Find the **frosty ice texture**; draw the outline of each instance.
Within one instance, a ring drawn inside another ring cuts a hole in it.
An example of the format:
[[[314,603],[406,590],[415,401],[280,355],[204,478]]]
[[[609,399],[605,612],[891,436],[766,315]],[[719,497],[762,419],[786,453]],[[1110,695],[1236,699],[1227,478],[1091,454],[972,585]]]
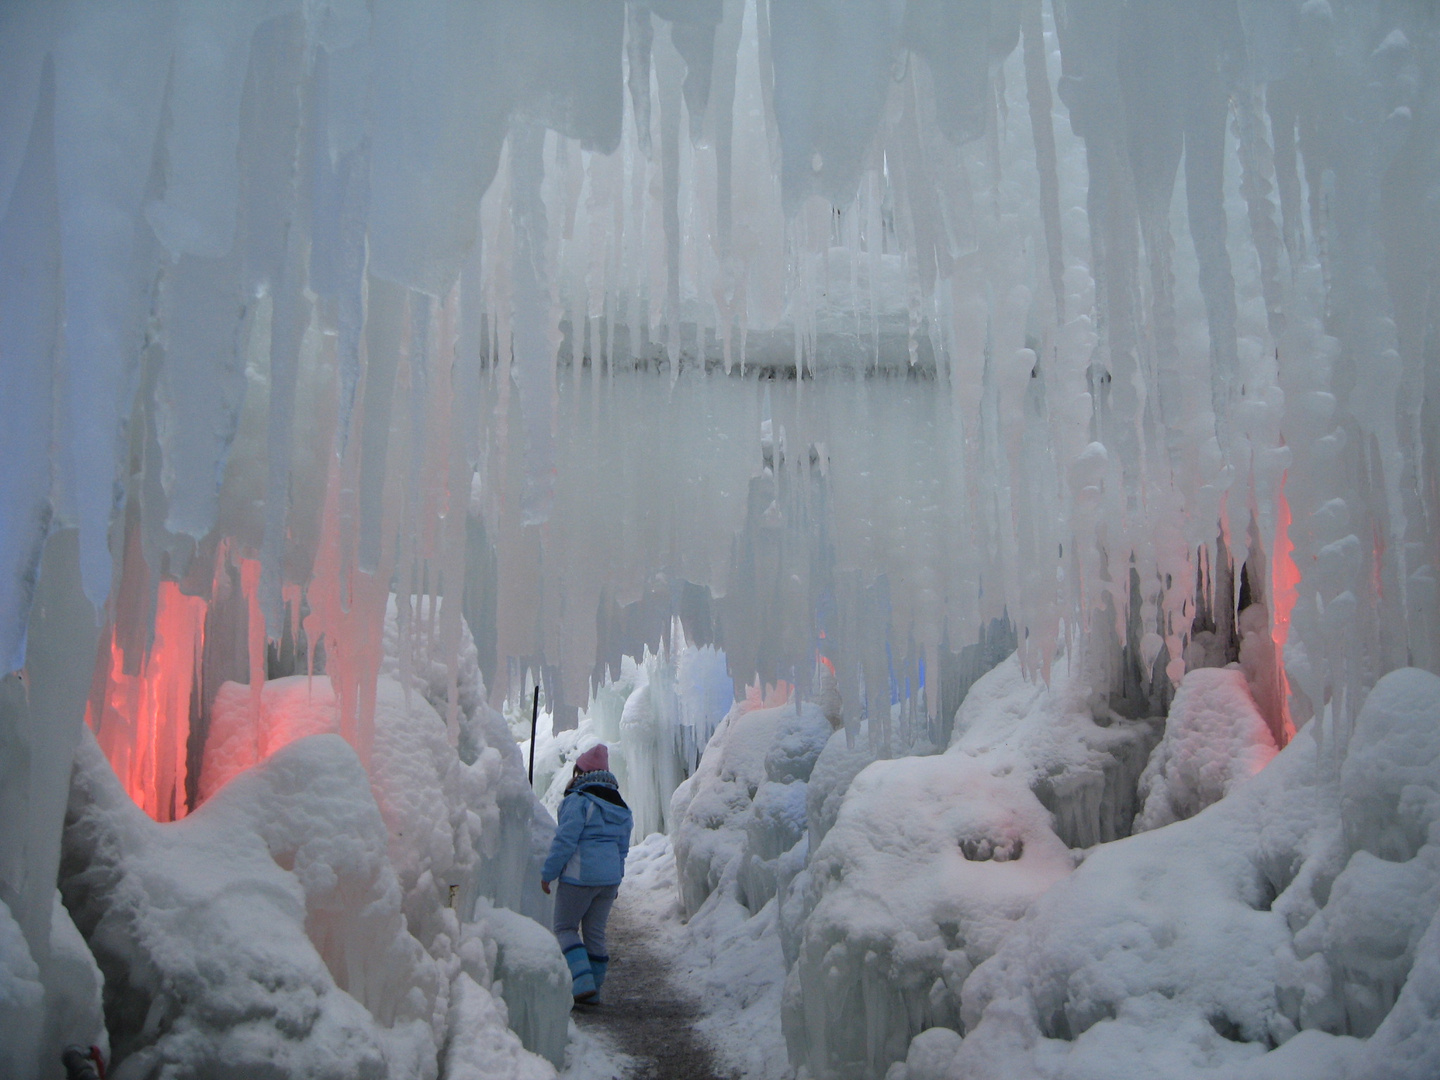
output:
[[[1182,4],[706,0],[584,5],[442,1],[96,3],[9,5],[0,18],[0,348],[5,459],[0,472],[0,745],[5,748],[0,893],[43,971],[65,776],[90,684],[101,742],[156,817],[192,810],[218,687],[246,679],[258,722],[272,644],[286,676],[323,662],[344,736],[371,767],[388,597],[429,597],[423,622],[447,673],[430,696],[455,751],[492,718],[460,704],[461,606],[470,618],[479,670],[541,673],[557,716],[571,716],[621,660],[659,647],[677,615],[696,646],[723,648],[734,687],[787,680],[809,694],[817,649],[834,665],[844,724],[883,756],[946,743],[957,664],[976,627],[1008,619],[1027,675],[1081,664],[1113,739],[1164,708],[1185,670],[1235,661],[1277,747],[1311,723],[1320,773],[1338,779],[1364,699],[1387,670],[1440,666],[1435,339],[1436,42],[1430,6],[1332,0]],[[1053,800],[1072,843],[1119,836],[1134,809],[1113,799],[1142,764],[1133,744]],[[514,893],[536,811],[517,790],[503,812],[493,891]],[[192,694],[158,615],[178,596],[208,604]],[[641,762],[647,813],[662,821],[675,762],[699,756],[683,738]],[[631,715],[638,763],[670,722],[653,690]]]

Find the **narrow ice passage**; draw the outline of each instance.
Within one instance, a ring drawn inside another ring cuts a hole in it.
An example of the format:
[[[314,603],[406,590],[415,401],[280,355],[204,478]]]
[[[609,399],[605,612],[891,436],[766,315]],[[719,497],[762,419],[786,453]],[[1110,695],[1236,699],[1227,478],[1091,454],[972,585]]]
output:
[[[596,1080],[620,1067],[770,1080],[1431,1080],[1440,1075],[1440,4],[1432,0],[7,0],[0,11],[0,1080],[62,1080],[65,1050],[94,1051],[116,1080]],[[635,983],[617,1003],[580,1018],[539,875],[576,758],[603,741],[636,827],[620,922],[632,936]]]
[[[610,947],[614,958],[601,1004],[579,1007],[574,1017],[581,1030],[600,1039],[624,1058],[615,1080],[729,1080],[737,1074],[717,1071],[708,1047],[695,1035],[692,1026],[701,1009],[697,1002],[674,984],[683,974],[654,943],[657,927],[633,911],[626,896],[617,904],[610,926]],[[571,1066],[575,1075],[590,1075],[595,1065],[583,1059]]]

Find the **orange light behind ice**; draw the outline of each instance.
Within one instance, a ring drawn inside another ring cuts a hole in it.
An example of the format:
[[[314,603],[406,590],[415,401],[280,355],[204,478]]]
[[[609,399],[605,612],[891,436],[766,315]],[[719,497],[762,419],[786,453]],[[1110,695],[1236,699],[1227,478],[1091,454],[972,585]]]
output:
[[[175,582],[161,582],[157,595],[154,638],[138,675],[124,674],[123,653],[112,627],[110,665],[98,718],[93,701],[86,718],[131,799],[157,821],[174,821],[186,815],[187,756],[193,691],[203,647],[207,604],[203,598],[185,596]]]
[[[1284,491],[1288,472],[1282,475],[1277,495],[1277,511],[1276,532],[1273,548],[1273,605],[1272,636],[1275,646],[1276,662],[1281,702],[1285,741],[1293,734],[1293,724],[1289,715],[1289,685],[1284,660],[1284,652],[1291,623],[1292,613],[1297,600],[1301,574],[1293,558],[1294,545],[1289,536],[1292,516]]]

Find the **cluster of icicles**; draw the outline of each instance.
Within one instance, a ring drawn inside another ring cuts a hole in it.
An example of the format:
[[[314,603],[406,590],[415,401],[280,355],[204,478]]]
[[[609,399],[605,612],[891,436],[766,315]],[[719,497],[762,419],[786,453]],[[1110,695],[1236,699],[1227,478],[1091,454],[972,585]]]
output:
[[[185,745],[221,679],[261,682],[289,641],[289,671],[324,666],[341,699],[344,730],[364,755],[387,596],[430,594],[440,647],[454,657],[466,617],[493,694],[542,671],[552,707],[574,710],[625,654],[640,656],[679,616],[691,641],[724,646],[737,685],[785,678],[808,692],[820,656],[833,667],[851,719],[901,710],[917,743],[946,722],[976,628],[1007,618],[1034,673],[1068,649],[1135,711],[1158,711],[1186,666],[1241,661],[1279,737],[1332,702],[1343,719],[1380,670],[1437,660],[1433,495],[1423,484],[1436,436],[1422,424],[1411,285],[1425,275],[1377,289],[1375,214],[1419,205],[1426,173],[1365,187],[1428,131],[1403,102],[1421,47],[1379,15],[1341,19],[1326,5],[1232,4],[1213,20],[1178,5],[983,3],[768,4],[766,0],[671,0],[590,5],[338,0],[218,4],[15,5],[0,37],[13,88],[0,115],[0,256],[6,283],[0,343],[15,374],[2,404],[7,450],[0,645],[12,670],[24,664],[24,628],[43,538],[56,522],[78,525],[84,588],[112,625],[90,714],[112,759],[157,817],[183,813]],[[1373,90],[1342,141],[1326,109],[1349,78]],[[1332,237],[1349,229],[1370,237],[1331,254]],[[1162,49],[1175,64],[1128,64]],[[1374,647],[1345,647],[1355,626]]]

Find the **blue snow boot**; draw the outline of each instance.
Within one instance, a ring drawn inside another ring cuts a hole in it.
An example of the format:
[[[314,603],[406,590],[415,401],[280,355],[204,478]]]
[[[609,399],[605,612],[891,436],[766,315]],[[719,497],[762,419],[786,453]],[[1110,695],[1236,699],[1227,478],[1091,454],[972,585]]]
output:
[[[608,957],[598,957],[593,954],[587,954],[596,990],[597,997],[604,984],[608,967]]]
[[[564,955],[572,975],[572,996],[576,1002],[587,1002],[593,1000],[598,992],[588,955],[583,945],[576,945],[565,951]]]

